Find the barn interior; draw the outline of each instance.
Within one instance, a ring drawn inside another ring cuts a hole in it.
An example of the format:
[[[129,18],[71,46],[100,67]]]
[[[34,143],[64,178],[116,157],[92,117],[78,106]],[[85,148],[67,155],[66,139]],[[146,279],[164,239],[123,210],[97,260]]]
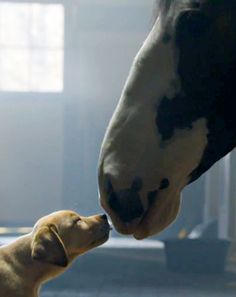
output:
[[[0,184],[0,243],[4,244],[29,231],[38,218],[56,210],[65,209],[75,210],[84,215],[104,212],[98,203],[97,184],[97,164],[101,143],[108,123],[116,105],[134,57],[152,27],[153,21],[153,0],[19,0],[2,0],[0,4]],[[139,242],[128,236],[123,236],[113,230],[109,241],[101,247],[79,258],[65,274],[45,285],[41,293],[41,297],[107,297],[130,296],[157,297],[187,296],[196,297],[230,297],[236,294],[236,153],[232,152],[216,164],[198,180],[186,188],[182,193],[183,201],[182,210],[177,219],[169,228],[162,233]],[[187,241],[191,239],[199,239],[207,244],[205,248],[188,246],[179,255],[174,248],[174,259],[168,252],[167,245],[176,241]],[[223,243],[225,248],[219,256],[215,256],[214,251],[216,241]],[[184,262],[191,254],[198,254],[188,267],[184,266]],[[213,269],[207,267],[207,260],[213,255]],[[195,264],[203,263],[196,269]]]

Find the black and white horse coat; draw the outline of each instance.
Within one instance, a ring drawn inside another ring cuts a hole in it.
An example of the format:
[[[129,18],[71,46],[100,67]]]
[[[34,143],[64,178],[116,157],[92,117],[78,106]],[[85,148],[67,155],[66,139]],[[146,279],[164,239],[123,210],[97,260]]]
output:
[[[105,135],[101,150],[99,165],[99,184],[101,204],[110,216],[117,230],[125,234],[133,234],[135,238],[140,239],[160,232],[174,220],[178,213],[181,201],[180,193],[185,186],[195,180],[216,162],[235,147],[236,139],[236,116],[235,112],[236,86],[236,0],[160,0],[157,11],[158,15],[152,30],[135,58],[119,102]]]

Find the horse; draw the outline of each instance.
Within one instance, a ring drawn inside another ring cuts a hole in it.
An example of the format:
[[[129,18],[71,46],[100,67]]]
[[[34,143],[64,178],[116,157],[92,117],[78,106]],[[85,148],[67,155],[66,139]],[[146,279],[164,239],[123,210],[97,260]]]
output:
[[[98,165],[98,177],[100,200],[102,207],[106,210],[118,232],[132,235],[137,239],[142,239],[159,233],[175,220],[181,206],[181,192],[184,187],[197,179],[221,158],[234,149],[236,142],[236,117],[235,113],[236,83],[236,1],[226,0],[159,0],[157,4],[157,16],[151,31],[135,57],[120,99],[108,126],[102,143]]]

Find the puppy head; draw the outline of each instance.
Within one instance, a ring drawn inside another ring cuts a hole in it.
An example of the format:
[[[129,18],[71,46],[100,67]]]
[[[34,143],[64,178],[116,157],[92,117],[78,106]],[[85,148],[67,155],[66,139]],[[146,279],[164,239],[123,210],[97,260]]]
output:
[[[39,261],[60,266],[65,267],[77,256],[86,252],[93,248],[102,244],[108,239],[110,228],[107,219],[105,215],[96,215],[88,217],[84,217],[72,211],[58,211],[40,219],[36,224],[33,231],[33,237],[31,246],[32,254],[32,258]]]

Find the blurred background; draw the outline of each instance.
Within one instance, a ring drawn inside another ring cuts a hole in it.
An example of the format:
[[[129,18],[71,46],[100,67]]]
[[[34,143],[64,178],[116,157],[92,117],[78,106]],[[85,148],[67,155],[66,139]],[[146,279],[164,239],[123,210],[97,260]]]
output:
[[[0,185],[1,202],[0,219],[2,223],[31,224],[39,217],[56,209],[67,208],[77,209],[85,215],[99,211],[97,188],[97,163],[100,146],[108,122],[117,103],[134,55],[142,43],[152,25],[152,1],[100,1],[96,0],[34,1],[17,1],[0,1],[0,132],[1,164],[0,177],[2,181]]]
[[[40,217],[58,209],[75,209],[85,216],[103,211],[98,204],[97,183],[97,163],[100,147],[107,125],[119,98],[133,59],[153,24],[153,0],[8,0],[0,1],[0,162],[0,225],[3,231],[5,227],[29,227]],[[236,154],[232,153],[218,163],[207,173],[183,192],[183,203],[181,215],[170,228],[147,242],[147,246],[153,250],[163,247],[158,241],[169,238],[184,238],[193,231],[199,235],[206,233],[211,237],[234,240],[236,236]],[[150,262],[151,257],[142,259],[141,264]],[[119,244],[126,250],[128,244],[123,241]],[[235,291],[236,286],[234,281],[229,289]],[[120,235],[113,231],[113,237],[119,239]],[[218,296],[232,296],[225,293]],[[138,296],[148,296],[146,292]],[[211,295],[192,295],[190,296],[211,296]],[[114,249],[115,258],[118,252]],[[131,247],[137,246],[132,242]]]

